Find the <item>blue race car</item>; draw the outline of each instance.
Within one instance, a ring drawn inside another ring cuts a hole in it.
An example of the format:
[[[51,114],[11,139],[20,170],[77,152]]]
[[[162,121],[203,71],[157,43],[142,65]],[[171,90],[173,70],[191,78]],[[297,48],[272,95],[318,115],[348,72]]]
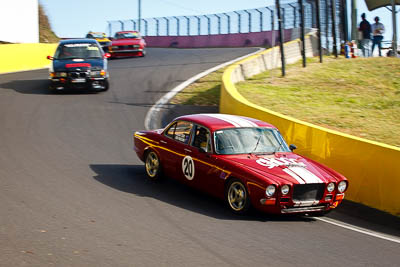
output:
[[[49,56],[47,58],[53,61],[50,68],[49,78],[50,82],[50,89],[57,91],[61,91],[69,89],[73,90],[88,89],[96,91],[105,91],[109,89],[109,73],[107,69],[107,60],[110,56],[110,53],[105,53],[97,41],[93,39],[72,39],[60,41],[55,53],[53,57]]]

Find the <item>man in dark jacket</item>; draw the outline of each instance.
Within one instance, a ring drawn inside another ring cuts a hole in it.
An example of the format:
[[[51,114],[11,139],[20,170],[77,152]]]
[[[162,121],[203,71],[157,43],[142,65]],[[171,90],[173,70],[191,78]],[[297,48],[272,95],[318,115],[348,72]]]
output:
[[[362,20],[359,26],[359,30],[361,33],[362,37],[360,41],[360,44],[362,51],[364,57],[370,57],[371,55],[370,49],[371,35],[371,27],[370,23],[366,20],[366,16],[363,12],[361,16]]]

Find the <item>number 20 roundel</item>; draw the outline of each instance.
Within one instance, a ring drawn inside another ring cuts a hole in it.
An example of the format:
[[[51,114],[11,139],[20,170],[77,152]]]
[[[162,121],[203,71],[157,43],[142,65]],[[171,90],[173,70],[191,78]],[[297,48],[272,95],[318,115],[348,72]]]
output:
[[[189,156],[187,156],[183,158],[182,165],[182,170],[184,175],[188,180],[192,180],[194,178],[195,170],[194,163],[193,159]]]

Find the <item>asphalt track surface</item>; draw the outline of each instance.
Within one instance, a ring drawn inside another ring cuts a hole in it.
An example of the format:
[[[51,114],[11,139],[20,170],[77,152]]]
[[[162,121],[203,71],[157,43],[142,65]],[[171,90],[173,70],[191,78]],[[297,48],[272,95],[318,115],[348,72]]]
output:
[[[143,128],[146,111],[164,94],[178,84],[200,72],[234,58],[250,53],[253,49],[149,49],[147,57],[114,60],[110,61],[111,87],[108,92],[96,94],[85,93],[53,94],[47,90],[47,70],[0,75],[0,266],[400,266],[400,244],[339,227],[310,217],[265,215],[254,212],[244,217],[232,215],[220,201],[181,185],[169,179],[158,184],[147,181],[143,165],[132,150],[132,132]],[[358,223],[362,226],[399,237],[399,222],[392,218],[384,225],[377,222],[384,215],[368,210],[361,211],[348,203],[329,216],[340,220]],[[370,212],[370,222],[362,217]]]

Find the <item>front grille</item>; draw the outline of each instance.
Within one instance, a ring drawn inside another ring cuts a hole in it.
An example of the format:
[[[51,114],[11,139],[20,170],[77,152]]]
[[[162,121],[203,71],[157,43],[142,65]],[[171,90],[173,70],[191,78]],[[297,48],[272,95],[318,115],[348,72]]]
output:
[[[84,78],[88,77],[88,73],[86,72],[70,72],[69,75],[71,78]]]
[[[293,200],[294,202],[303,201],[311,201],[318,200],[318,201],[322,199],[324,193],[325,185],[324,183],[320,183],[316,184],[302,184],[294,185],[293,194]]]

